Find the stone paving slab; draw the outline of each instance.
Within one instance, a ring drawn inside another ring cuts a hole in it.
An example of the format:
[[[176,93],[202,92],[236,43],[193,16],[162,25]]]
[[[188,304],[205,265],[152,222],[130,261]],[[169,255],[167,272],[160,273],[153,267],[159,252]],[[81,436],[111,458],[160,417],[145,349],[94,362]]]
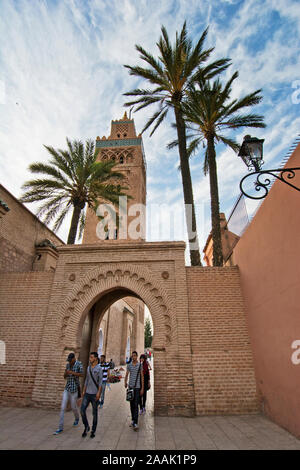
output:
[[[275,449],[282,450],[300,449],[300,440],[262,415],[206,416],[192,418],[170,417],[153,417],[153,389],[148,392],[147,413],[139,417],[139,431],[134,431],[129,426],[131,421],[130,406],[125,400],[125,390],[123,382],[111,385],[111,390],[107,390],[103,409],[99,409],[98,416],[98,426],[95,439],[81,437],[83,426],[73,427],[74,416],[71,411],[65,413],[65,424],[63,433],[56,436],[52,434],[58,425],[59,411],[34,408],[16,408],[0,407],[0,449],[5,450],[135,450],[259,450]],[[90,425],[92,421],[92,411],[90,406],[87,413]]]

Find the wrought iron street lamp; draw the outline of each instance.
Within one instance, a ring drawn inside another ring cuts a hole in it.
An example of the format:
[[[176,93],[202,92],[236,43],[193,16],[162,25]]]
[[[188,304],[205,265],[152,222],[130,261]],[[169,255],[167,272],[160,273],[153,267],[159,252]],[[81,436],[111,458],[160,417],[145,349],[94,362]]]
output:
[[[300,188],[291,183],[290,180],[294,178],[297,170],[300,170],[300,167],[292,168],[286,168],[266,170],[262,170],[263,160],[263,145],[264,139],[260,139],[246,135],[244,138],[242,145],[238,154],[242,159],[250,171],[255,169],[250,173],[241,179],[240,186],[241,192],[247,197],[253,199],[262,199],[266,197],[269,191],[272,180],[273,177],[287,184],[298,191],[300,191]],[[246,180],[253,176],[255,174],[256,180],[254,183],[255,190],[261,193],[256,196],[253,196],[248,193],[243,186]],[[263,192],[260,192],[262,188]]]
[[[243,143],[240,149],[238,156],[240,156],[250,171],[253,167],[256,172],[260,171],[263,164],[263,145],[264,139],[259,139],[255,137],[251,137],[249,134],[244,137]]]

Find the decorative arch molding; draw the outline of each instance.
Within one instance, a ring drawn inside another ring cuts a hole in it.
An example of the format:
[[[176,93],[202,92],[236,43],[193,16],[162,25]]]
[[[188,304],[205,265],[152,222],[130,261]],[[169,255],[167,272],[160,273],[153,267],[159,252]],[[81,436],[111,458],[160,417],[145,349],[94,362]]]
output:
[[[101,296],[107,292],[122,288],[131,291],[139,297],[148,307],[151,312],[155,331],[154,343],[153,347],[163,351],[170,343],[174,329],[172,329],[170,308],[172,305],[172,300],[164,288],[156,279],[148,269],[140,266],[127,263],[116,266],[112,265],[99,267],[91,271],[87,272],[83,279],[76,284],[61,306],[61,313],[60,318],[62,318],[60,334],[60,340],[65,344],[67,343],[71,349],[78,350],[80,343],[80,336],[79,327],[83,318],[91,307]]]
[[[101,160],[114,160],[118,162],[120,162],[120,158],[123,157],[123,163],[133,163],[134,161],[134,155],[135,151],[134,147],[131,147],[123,149],[119,147],[120,148],[114,149],[105,149],[101,150],[101,152],[100,156]]]

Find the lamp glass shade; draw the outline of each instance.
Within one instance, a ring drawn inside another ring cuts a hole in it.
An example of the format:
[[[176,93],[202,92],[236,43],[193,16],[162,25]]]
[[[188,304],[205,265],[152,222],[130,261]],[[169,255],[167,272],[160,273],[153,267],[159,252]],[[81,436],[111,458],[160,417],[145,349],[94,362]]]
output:
[[[264,139],[259,139],[255,137],[245,136],[243,143],[238,154],[243,160],[248,167],[254,166],[255,167],[260,167],[263,157],[263,145]]]

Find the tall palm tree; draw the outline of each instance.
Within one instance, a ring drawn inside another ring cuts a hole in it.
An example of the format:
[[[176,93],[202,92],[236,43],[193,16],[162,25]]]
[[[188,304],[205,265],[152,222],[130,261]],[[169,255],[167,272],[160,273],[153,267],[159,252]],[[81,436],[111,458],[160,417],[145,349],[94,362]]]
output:
[[[186,145],[186,133],[185,124],[182,114],[181,104],[187,90],[196,79],[209,79],[229,66],[229,59],[218,60],[204,67],[201,67],[214,49],[202,50],[208,29],[205,30],[194,48],[187,34],[186,22],[185,21],[179,36],[176,32],[176,38],[175,45],[171,45],[166,29],[162,25],[160,38],[157,44],[160,56],[156,59],[139,45],[135,47],[140,54],[140,58],[147,63],[150,67],[145,68],[138,66],[125,65],[129,70],[130,75],[137,76],[145,79],[155,88],[149,89],[136,89],[124,94],[128,96],[136,96],[135,100],[125,103],[125,106],[138,105],[135,110],[136,111],[155,103],[160,107],[151,117],[147,122],[142,131],[153,125],[150,137],[166,117],[170,108],[174,109],[179,146],[180,166],[181,170],[187,228],[190,247],[191,265],[201,265],[196,224],[192,183]],[[192,208],[192,219],[190,224],[189,218],[188,207]]]
[[[244,109],[257,105],[262,100],[261,89],[258,90],[239,99],[231,100],[232,84],[238,76],[238,72],[235,72],[226,84],[223,86],[218,78],[214,82],[200,80],[192,87],[187,95],[187,99],[183,105],[184,118],[191,124],[191,129],[195,124],[197,137],[191,141],[188,151],[189,155],[197,149],[202,140],[206,146],[204,165],[204,173],[209,172],[210,184],[211,208],[212,231],[213,245],[213,266],[223,266],[223,259],[221,237],[219,207],[219,197],[215,146],[219,141],[230,147],[237,153],[240,148],[236,141],[223,135],[224,129],[237,129],[245,127],[249,127],[264,128],[263,116],[255,114],[242,114]],[[176,141],[169,146],[176,145]],[[192,133],[188,138],[193,137]]]
[[[49,146],[44,146],[51,156],[49,163],[36,162],[30,165],[29,169],[32,173],[45,175],[44,178],[35,179],[25,182],[22,187],[24,193],[19,200],[24,203],[43,201],[37,212],[38,217],[43,217],[46,224],[55,220],[53,229],[56,233],[70,210],[73,209],[73,211],[67,244],[75,244],[78,225],[80,225],[79,237],[81,237],[85,222],[85,215],[84,211],[86,204],[96,211],[100,200],[104,202],[111,202],[116,205],[119,201],[119,196],[126,195],[122,191],[127,189],[116,182],[122,179],[125,175],[112,170],[116,163],[111,161],[105,162],[96,162],[97,154],[93,140],[87,140],[85,144],[75,139],[72,143],[67,137],[67,150],[57,150]]]

